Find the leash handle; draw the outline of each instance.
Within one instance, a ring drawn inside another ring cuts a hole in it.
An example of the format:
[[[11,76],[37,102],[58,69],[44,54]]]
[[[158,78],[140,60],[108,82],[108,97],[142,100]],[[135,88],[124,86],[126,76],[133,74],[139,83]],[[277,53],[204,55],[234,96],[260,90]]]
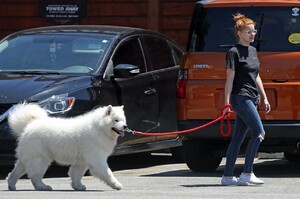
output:
[[[225,104],[221,109],[221,116],[227,116],[231,114],[232,113],[234,112],[230,110],[229,110],[224,113],[223,113],[226,108],[228,108],[232,109],[232,105],[230,104]]]
[[[229,110],[227,110],[224,114],[224,110],[227,108],[231,108],[230,109],[232,108],[231,104],[226,104],[222,107],[221,112],[221,117],[223,117],[221,121],[220,130],[221,135],[224,137],[228,137],[230,135],[231,131],[231,126],[229,117],[232,112],[233,114],[233,111]],[[224,132],[224,119],[228,120],[227,121],[227,123],[228,129],[227,127],[227,132]]]

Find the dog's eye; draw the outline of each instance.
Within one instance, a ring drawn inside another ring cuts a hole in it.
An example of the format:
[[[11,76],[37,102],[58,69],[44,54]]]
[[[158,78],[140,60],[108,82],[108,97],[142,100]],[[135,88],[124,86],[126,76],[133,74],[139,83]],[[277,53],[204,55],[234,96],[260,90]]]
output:
[[[119,122],[120,121],[116,119],[115,122]]]

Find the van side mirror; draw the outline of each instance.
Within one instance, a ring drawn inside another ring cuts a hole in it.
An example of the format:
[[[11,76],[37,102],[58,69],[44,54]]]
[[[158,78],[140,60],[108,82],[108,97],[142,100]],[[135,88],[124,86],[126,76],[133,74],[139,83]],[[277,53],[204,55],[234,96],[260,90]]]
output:
[[[134,65],[128,64],[118,64],[115,68],[114,66],[113,72],[115,77],[118,78],[127,78],[135,76],[139,74],[140,72],[139,67]]]

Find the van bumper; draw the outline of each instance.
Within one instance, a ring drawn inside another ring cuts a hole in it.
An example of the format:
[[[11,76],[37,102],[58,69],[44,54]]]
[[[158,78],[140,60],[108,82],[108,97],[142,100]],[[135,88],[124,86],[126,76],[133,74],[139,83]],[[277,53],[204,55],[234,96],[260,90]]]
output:
[[[271,138],[285,138],[300,139],[300,121],[277,121],[279,120],[273,121],[266,120],[262,122],[266,133],[266,139]],[[219,122],[205,128],[186,134],[181,135],[185,138],[222,138],[227,139],[221,135],[220,130],[220,122]],[[182,121],[178,121],[178,131],[182,130],[194,128],[205,124],[211,121],[212,120],[180,120]],[[230,122],[232,127],[231,136],[234,130],[234,119]],[[224,126],[224,130],[226,133],[227,129],[227,127],[225,124]],[[248,138],[250,134],[249,132],[248,136]]]
[[[259,148],[259,152],[265,152],[269,153],[280,152],[294,153],[299,154],[300,152],[300,121],[263,121],[263,124],[266,134],[264,141],[261,144]],[[206,142],[214,141],[210,143],[218,143],[218,147],[223,146],[225,150],[228,146],[234,129],[234,121],[231,121],[232,129],[231,135],[227,137],[223,137],[220,132],[220,123],[215,124],[194,132],[186,134],[182,134],[182,140],[198,140]],[[190,129],[207,123],[209,120],[187,120],[183,121],[178,121],[178,130]],[[247,142],[243,142],[241,147],[241,151],[245,151],[247,146]],[[246,140],[250,138],[251,133],[247,133]],[[227,130],[224,126],[225,133]]]

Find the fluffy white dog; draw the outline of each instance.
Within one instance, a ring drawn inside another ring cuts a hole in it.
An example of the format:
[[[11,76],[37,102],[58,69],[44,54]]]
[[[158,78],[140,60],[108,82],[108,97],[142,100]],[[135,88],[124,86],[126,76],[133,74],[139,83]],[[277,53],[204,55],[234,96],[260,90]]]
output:
[[[31,180],[33,185],[36,190],[52,190],[51,187],[43,183],[42,179],[50,164],[54,161],[63,165],[71,165],[68,173],[72,181],[71,185],[73,189],[82,191],[87,189],[81,182],[81,180],[88,168],[92,175],[98,178],[114,189],[121,190],[122,186],[119,181],[115,178],[107,163],[108,156],[112,154],[119,135],[124,136],[124,131],[127,127],[124,113],[123,106],[109,106],[96,109],[84,115],[72,118],[62,118],[48,117],[47,112],[36,104],[20,104],[11,112],[8,118],[9,125],[17,137],[18,143],[16,154],[17,160],[14,168],[7,178],[9,190],[16,190],[16,184],[19,178],[26,173]]]

